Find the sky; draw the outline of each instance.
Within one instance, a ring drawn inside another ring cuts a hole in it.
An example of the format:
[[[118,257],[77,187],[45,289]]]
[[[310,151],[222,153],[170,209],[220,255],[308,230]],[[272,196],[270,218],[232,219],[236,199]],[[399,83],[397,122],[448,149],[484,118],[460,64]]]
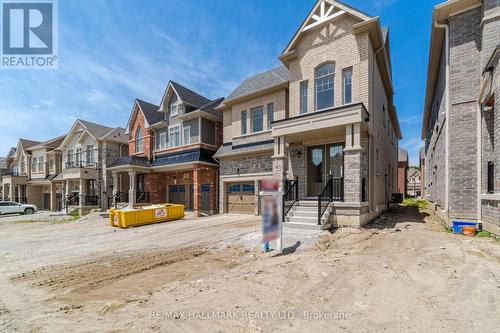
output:
[[[281,65],[279,56],[314,4],[316,0],[149,0],[66,0],[58,1],[59,19],[59,69],[43,70],[0,70],[0,156],[5,155],[11,146],[16,146],[18,138],[44,141],[66,133],[78,118],[114,127],[125,127],[135,99],[139,98],[159,105],[169,79],[178,82],[210,98],[225,97],[245,78]],[[412,1],[404,0],[345,0],[344,2],[373,16],[380,16],[382,24],[390,27],[395,100],[403,135],[400,145],[410,152],[410,164],[417,165],[425,90],[432,10],[433,6],[443,1],[429,0]]]

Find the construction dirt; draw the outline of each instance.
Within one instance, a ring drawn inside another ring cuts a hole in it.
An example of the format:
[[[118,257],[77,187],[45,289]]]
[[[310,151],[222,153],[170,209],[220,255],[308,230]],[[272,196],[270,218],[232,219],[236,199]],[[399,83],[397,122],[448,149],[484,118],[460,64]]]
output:
[[[285,230],[285,252],[263,254],[260,248],[260,218],[237,215],[227,215],[196,219],[192,217],[179,221],[123,230],[110,227],[105,219],[92,215],[78,222],[53,223],[28,221],[0,217],[0,331],[45,332],[79,331],[235,332],[380,332],[416,332],[429,331],[452,332],[495,332],[500,326],[500,242],[490,238],[469,238],[448,233],[427,211],[399,206],[375,222],[360,230],[344,229],[333,232],[306,232]]]

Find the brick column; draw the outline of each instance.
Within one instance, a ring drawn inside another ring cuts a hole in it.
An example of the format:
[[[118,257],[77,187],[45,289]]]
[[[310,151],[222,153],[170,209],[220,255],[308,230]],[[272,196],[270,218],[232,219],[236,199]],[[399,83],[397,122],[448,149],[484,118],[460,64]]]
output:
[[[279,180],[282,188],[284,188],[284,182],[286,178],[287,168],[287,164],[288,158],[285,151],[286,143],[286,139],[283,135],[282,137],[275,137],[274,151],[274,155],[272,156],[273,170],[273,177]]]
[[[344,202],[361,202],[362,197],[361,188],[361,183],[362,154],[360,130],[360,123],[348,125],[346,127],[346,146],[344,150]]]
[[[200,216],[201,214],[201,192],[200,175],[200,171],[198,166],[194,166],[193,171],[193,205],[195,216]]]

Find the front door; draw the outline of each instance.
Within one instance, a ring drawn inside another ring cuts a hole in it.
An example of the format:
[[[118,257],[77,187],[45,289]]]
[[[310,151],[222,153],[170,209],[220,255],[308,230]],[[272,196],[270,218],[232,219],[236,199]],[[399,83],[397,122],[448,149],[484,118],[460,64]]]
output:
[[[308,147],[307,152],[307,196],[315,198],[318,196],[325,186],[330,176],[337,178],[343,177],[344,170],[343,159],[343,144],[331,144],[327,145]]]
[[[185,186],[183,185],[173,185],[169,187],[169,203],[176,204],[180,204],[185,205]]]

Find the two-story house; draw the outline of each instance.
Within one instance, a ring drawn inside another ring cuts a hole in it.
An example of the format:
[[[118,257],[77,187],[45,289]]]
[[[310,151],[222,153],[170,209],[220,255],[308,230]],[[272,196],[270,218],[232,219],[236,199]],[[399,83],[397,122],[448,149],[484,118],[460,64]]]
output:
[[[128,138],[123,127],[114,128],[78,119],[57,149],[61,155],[61,172],[51,181],[62,186],[62,201],[58,209],[64,209],[68,207],[77,208],[82,214],[94,209],[106,209],[108,205],[108,197],[113,193],[111,172],[107,168],[119,158],[127,154],[128,150]]]
[[[298,227],[361,226],[385,210],[397,186],[398,141],[402,136],[393,99],[393,90],[389,30],[381,27],[379,18],[370,16],[341,2],[330,0],[319,0],[287,45],[279,58],[284,65],[246,80],[232,92],[218,110],[223,113],[224,143],[215,156],[220,162],[221,211],[256,214],[260,213],[259,200],[260,183],[263,177],[272,176],[281,180],[285,193],[284,206],[285,224]]]
[[[146,203],[176,203],[185,205],[186,210],[194,211],[196,215],[218,213],[217,199],[218,163],[212,158],[222,140],[222,115],[213,109],[223,102],[223,98],[211,100],[177,83],[170,81],[159,106],[139,100],[135,101],[129,119],[126,132],[129,138],[129,155],[118,160],[109,168],[113,171],[114,187],[114,202],[128,201],[130,205]]]
[[[445,2],[436,6],[433,12],[428,72],[422,134],[425,144],[423,155],[425,168],[423,176],[425,197],[431,202],[431,206],[446,224],[451,224],[453,220],[464,220],[481,222],[485,230],[500,234],[500,153],[500,119],[498,110],[499,72],[498,66],[500,33],[500,0],[455,0]]]
[[[2,177],[2,184],[4,196],[9,200],[24,203],[28,203],[28,180],[30,175],[31,163],[31,154],[29,150],[32,147],[40,143],[40,142],[24,139],[19,139],[15,151],[15,156],[12,160],[8,174]]]
[[[62,170],[61,153],[58,148],[65,138],[65,135],[60,136],[33,146],[28,149],[31,159],[28,182],[28,203],[34,204],[40,209],[56,211],[58,207],[58,202],[62,201],[62,185],[52,181]]]

